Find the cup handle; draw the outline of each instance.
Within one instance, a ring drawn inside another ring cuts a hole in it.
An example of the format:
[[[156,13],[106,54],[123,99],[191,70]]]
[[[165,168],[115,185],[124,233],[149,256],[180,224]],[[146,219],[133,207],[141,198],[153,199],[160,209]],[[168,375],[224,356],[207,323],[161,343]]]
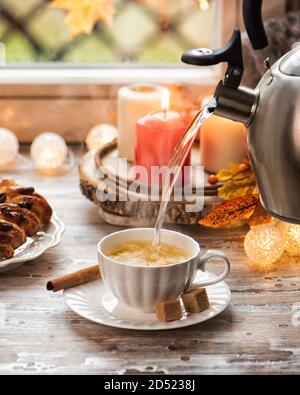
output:
[[[205,281],[198,283],[194,283],[192,287],[204,287],[216,284],[225,280],[228,275],[229,275],[230,271],[230,261],[228,257],[224,252],[216,250],[208,250],[203,256],[199,256],[198,269],[199,270],[205,271],[205,267],[208,262],[214,259],[219,259],[223,261],[225,266],[225,268],[222,274],[221,274],[217,277],[210,280]]]

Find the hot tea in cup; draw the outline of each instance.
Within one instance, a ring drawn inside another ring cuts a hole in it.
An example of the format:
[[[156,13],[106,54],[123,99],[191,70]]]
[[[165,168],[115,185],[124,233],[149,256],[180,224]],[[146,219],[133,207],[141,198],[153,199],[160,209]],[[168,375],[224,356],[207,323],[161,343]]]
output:
[[[155,253],[153,259],[149,255],[149,251],[152,247],[154,229],[148,228],[142,229],[131,229],[114,233],[102,239],[98,246],[98,253],[100,269],[103,281],[118,300],[130,307],[147,312],[153,312],[156,303],[175,300],[192,287],[205,287],[221,282],[227,277],[230,271],[230,263],[228,257],[221,251],[211,250],[202,255],[198,243],[191,238],[180,233],[163,229],[161,232],[160,249]],[[225,268],[221,275],[208,278],[202,273],[209,261],[218,259],[224,262]],[[194,282],[197,273],[199,273],[198,282]]]
[[[190,257],[190,254],[186,251],[170,244],[160,244],[154,248],[151,242],[143,241],[127,241],[110,250],[106,251],[106,255],[115,261],[127,264],[128,263],[139,266],[161,266],[173,264],[185,261]]]

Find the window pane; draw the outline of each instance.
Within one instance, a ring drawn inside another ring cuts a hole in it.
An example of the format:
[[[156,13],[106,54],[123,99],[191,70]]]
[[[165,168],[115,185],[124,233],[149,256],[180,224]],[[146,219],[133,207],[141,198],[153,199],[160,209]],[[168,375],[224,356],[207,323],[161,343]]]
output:
[[[6,47],[7,64],[20,64],[59,62],[74,63],[118,63],[122,62],[135,63],[177,64],[182,52],[191,47],[210,47],[215,45],[215,37],[217,33],[215,27],[215,11],[217,0],[171,0],[114,0],[117,11],[114,17],[113,27],[109,27],[99,21],[91,35],[80,35],[70,41],[64,21],[66,14],[64,10],[49,8],[50,0],[0,0],[0,40]]]

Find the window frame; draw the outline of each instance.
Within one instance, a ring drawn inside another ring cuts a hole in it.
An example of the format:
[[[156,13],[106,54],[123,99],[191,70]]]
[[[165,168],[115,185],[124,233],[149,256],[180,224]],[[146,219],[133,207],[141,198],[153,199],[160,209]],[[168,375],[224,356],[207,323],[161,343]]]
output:
[[[105,84],[117,85],[127,83],[135,83],[147,81],[158,83],[176,83],[202,85],[215,84],[222,75],[224,67],[203,67],[199,68],[191,67],[182,67],[178,60],[178,67],[175,65],[166,66],[133,64],[129,66],[126,64],[81,65],[65,65],[61,64],[48,66],[47,65],[19,66],[7,66],[0,62],[0,85],[9,84],[17,85],[22,84],[24,90],[24,85],[45,85],[60,84],[64,85],[89,84]],[[239,27],[243,30],[243,23],[241,20],[241,14],[242,0],[215,0],[213,7],[215,12],[217,29],[214,39],[214,46],[219,47],[225,44],[231,36],[234,27]],[[273,1],[268,0],[264,4],[264,11],[265,17],[281,15],[286,6],[286,0],[278,0],[278,4],[274,7]]]
[[[0,126],[8,128],[15,132],[20,142],[30,143],[40,132],[53,131],[62,135],[67,142],[82,143],[89,129],[99,123],[115,123],[117,93],[120,86],[134,83],[149,82],[164,84],[178,90],[190,101],[200,103],[202,98],[213,94],[215,87],[223,73],[223,66],[205,67],[189,67],[181,65],[179,61],[177,66],[140,65],[136,66],[120,65],[83,66],[77,65],[71,67],[61,64],[48,66],[44,65],[26,67],[18,66],[0,67]],[[237,20],[239,0],[216,0],[216,26],[215,47],[223,45],[228,39]]]
[[[198,85],[203,81],[206,86],[207,83],[214,84],[220,76],[221,67],[203,67],[199,68],[191,67],[182,67],[179,59],[178,66],[172,65],[147,64],[143,65],[134,63],[130,65],[120,63],[96,65],[87,64],[85,65],[73,65],[60,63],[56,64],[12,65],[0,64],[0,84],[20,84],[24,85],[41,84],[45,85],[60,84],[68,85],[79,84],[88,84],[92,83],[117,85],[127,83],[137,83],[146,81],[150,81],[156,83],[194,83]],[[215,23],[217,27],[213,40],[214,47],[218,47],[224,43],[224,34],[226,37],[227,23],[232,20],[232,12],[235,16],[237,8],[233,5],[240,0],[230,0],[230,6],[228,6],[228,0],[214,0]],[[226,12],[226,18],[223,17]]]

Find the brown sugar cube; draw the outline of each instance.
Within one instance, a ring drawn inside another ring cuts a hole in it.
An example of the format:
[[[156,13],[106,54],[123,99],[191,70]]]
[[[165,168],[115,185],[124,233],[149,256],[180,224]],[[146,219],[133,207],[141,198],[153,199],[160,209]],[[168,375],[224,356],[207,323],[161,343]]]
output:
[[[182,310],[180,300],[174,300],[176,301],[171,301],[159,303],[156,304],[155,309],[158,320],[164,322],[168,322],[172,321],[181,320],[182,316]]]
[[[200,313],[208,309],[209,307],[209,300],[207,294],[206,289],[202,288],[197,288],[189,291],[182,296],[182,300],[184,305],[187,312],[192,313]]]

